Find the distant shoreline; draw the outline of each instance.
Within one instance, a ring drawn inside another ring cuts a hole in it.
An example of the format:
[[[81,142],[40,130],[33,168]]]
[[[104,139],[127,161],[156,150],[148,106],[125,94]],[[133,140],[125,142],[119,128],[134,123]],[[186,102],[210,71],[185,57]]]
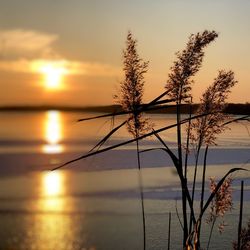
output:
[[[55,110],[69,112],[97,112],[106,113],[117,112],[121,110],[120,106],[118,105],[97,106],[88,106],[84,107],[78,106],[65,106],[51,105],[31,106],[27,105],[23,106],[16,105],[18,106],[4,106],[0,107],[0,112],[37,112],[42,111]]]
[[[70,106],[48,105],[34,106],[24,105],[6,106],[8,105],[0,107],[0,112],[35,112],[52,110],[56,110],[68,112],[85,112],[108,113],[121,112],[121,106],[117,105],[95,106],[88,106],[84,107],[78,106]],[[250,115],[250,103],[242,104],[237,104],[229,103],[225,110],[225,113],[239,115]],[[176,108],[167,105],[163,107],[156,110],[152,110],[147,113],[164,114],[176,114]],[[184,104],[181,108],[181,113],[185,114],[189,113],[190,108],[188,104]],[[198,104],[193,104],[192,107],[193,112],[198,108]]]

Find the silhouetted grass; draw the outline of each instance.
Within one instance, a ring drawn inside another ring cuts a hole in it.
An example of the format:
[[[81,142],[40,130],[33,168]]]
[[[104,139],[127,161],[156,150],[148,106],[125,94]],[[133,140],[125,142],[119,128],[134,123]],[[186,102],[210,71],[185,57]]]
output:
[[[73,159],[54,169],[58,169],[76,161],[114,149],[130,143],[136,142],[137,163],[139,171],[139,181],[143,223],[143,248],[146,249],[146,233],[145,214],[142,179],[141,172],[140,153],[145,153],[154,150],[163,150],[171,158],[178,175],[182,191],[182,222],[181,222],[183,233],[182,244],[184,249],[201,249],[200,242],[200,233],[204,214],[209,207],[219,209],[212,213],[212,220],[213,226],[220,213],[224,214],[229,208],[229,201],[228,177],[233,173],[237,171],[247,171],[243,168],[233,168],[226,173],[217,183],[213,182],[213,189],[206,201],[204,197],[206,178],[206,168],[209,145],[216,145],[216,138],[218,134],[222,133],[228,124],[244,120],[249,121],[250,115],[246,115],[238,118],[231,118],[225,114],[227,97],[235,83],[233,72],[221,70],[211,86],[204,92],[199,105],[192,104],[192,98],[191,89],[193,82],[192,78],[201,68],[204,55],[204,48],[210,43],[216,39],[218,35],[215,31],[206,31],[190,36],[186,48],[182,51],[177,53],[177,58],[170,70],[164,92],[147,104],[142,104],[142,98],[144,83],[143,75],[147,70],[148,63],[143,62],[139,57],[136,50],[136,41],[129,32],[127,39],[127,46],[124,52],[124,69],[125,77],[121,84],[121,90],[118,101],[122,108],[106,114],[97,116],[80,119],[79,121],[86,121],[92,119],[97,119],[103,117],[115,117],[121,115],[127,115],[126,119],[112,130],[96,145],[87,153],[75,159]],[[149,125],[147,120],[143,117],[143,113],[158,110],[166,110],[167,113],[171,108],[176,114],[176,123],[155,130]],[[106,147],[102,148],[110,137],[114,135],[119,129],[125,125],[133,137],[132,139]],[[201,187],[202,187],[199,202],[199,209],[195,212],[194,203],[194,197],[196,189],[196,177],[198,169],[198,161],[203,156],[203,163]],[[176,128],[177,156],[162,138],[159,133],[172,128]],[[139,151],[139,141],[150,136],[154,136],[162,146]],[[193,145],[196,159],[194,169],[194,176],[189,181],[187,178],[189,151]],[[183,125],[187,125],[187,138],[184,144],[182,136]],[[171,214],[169,214],[169,226],[168,249],[170,248]],[[187,119],[182,119],[183,110],[186,110],[189,115]],[[205,147],[205,154],[201,157],[200,153],[202,147]],[[217,207],[218,200],[225,206]],[[191,191],[188,187],[189,183],[192,186]],[[190,212],[190,216],[188,219],[188,212]],[[213,230],[212,225],[211,234]]]

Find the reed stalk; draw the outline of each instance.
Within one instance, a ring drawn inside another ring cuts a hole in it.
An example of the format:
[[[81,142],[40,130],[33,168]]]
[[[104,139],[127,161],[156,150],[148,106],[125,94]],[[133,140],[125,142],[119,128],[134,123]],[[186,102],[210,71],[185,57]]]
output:
[[[184,100],[184,102],[191,98],[191,86],[193,82],[191,78],[197,73],[201,66],[204,55],[203,49],[219,35],[214,31],[205,31],[202,33],[198,33],[195,35],[191,35],[187,44],[186,49],[181,52],[177,52],[177,59],[171,69],[167,83],[166,89],[169,90],[168,95],[171,98],[176,100],[176,106],[177,110],[176,112],[177,134],[178,158],[180,168],[184,177],[181,182],[182,192],[182,202],[183,224],[183,247],[185,248],[188,237],[187,203],[187,199],[185,189],[187,186],[186,171],[186,163],[183,167],[182,158],[182,148],[181,125],[181,117],[180,106]],[[192,203],[190,209],[194,206]],[[190,224],[192,223],[190,217]],[[193,194],[192,199],[193,201]]]
[[[168,233],[168,248],[166,249],[170,250],[170,245],[171,237],[170,239],[171,235],[171,212],[169,212],[169,218]]]
[[[241,239],[242,227],[242,223],[243,209],[244,189],[244,181],[241,181],[241,189],[240,204],[239,222],[238,227],[238,237],[237,250],[240,250],[241,248]]]
[[[148,62],[143,62],[139,56],[137,52],[137,42],[132,36],[130,31],[127,36],[126,49],[123,53],[124,61],[123,60],[124,68],[124,72],[125,76],[123,80],[120,85],[120,92],[116,98],[118,102],[122,107],[125,112],[131,112],[127,119],[127,129],[129,133],[133,136],[136,142],[137,166],[139,171],[138,176],[139,185],[142,216],[143,238],[143,249],[146,250],[146,235],[145,212],[144,201],[143,186],[140,157],[139,150],[139,136],[144,134],[148,129],[148,121],[142,117],[140,109],[142,106],[142,99],[144,88],[144,74],[147,72]]]
[[[210,230],[208,241],[206,249],[207,250],[209,249],[211,239],[213,230],[214,228],[215,223],[216,219],[216,217],[214,217],[212,223]]]

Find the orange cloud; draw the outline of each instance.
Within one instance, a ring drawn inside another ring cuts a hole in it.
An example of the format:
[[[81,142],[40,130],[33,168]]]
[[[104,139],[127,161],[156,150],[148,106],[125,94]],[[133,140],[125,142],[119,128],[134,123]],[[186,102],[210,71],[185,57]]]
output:
[[[41,73],[41,69],[49,65],[58,68],[64,69],[68,74],[98,76],[116,76],[120,74],[120,68],[110,65],[100,63],[96,63],[68,60],[54,50],[53,45],[59,38],[56,34],[50,34],[39,32],[34,30],[14,29],[12,30],[0,30],[0,55],[2,59],[0,62],[0,70],[13,72],[36,73]]]
[[[21,57],[40,56],[44,56],[55,53],[52,48],[52,44],[58,39],[58,36],[54,34],[49,34],[36,31],[32,30],[14,29],[12,30],[0,30],[0,53],[3,58],[16,58]]]
[[[66,74],[75,75],[101,76],[119,76],[121,73],[121,68],[117,67],[111,65],[98,63],[94,63],[75,61],[71,61],[64,59],[53,60],[43,59],[27,60],[29,59],[17,59],[19,60],[5,61],[0,61],[0,70],[8,72],[36,73],[41,73],[43,68],[47,65],[51,65],[56,68],[61,68],[65,69]]]

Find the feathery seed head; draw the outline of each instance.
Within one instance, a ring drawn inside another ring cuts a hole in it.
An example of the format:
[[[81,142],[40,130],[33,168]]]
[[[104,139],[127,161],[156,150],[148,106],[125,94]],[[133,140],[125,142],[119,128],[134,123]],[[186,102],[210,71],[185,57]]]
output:
[[[231,185],[233,179],[229,176],[223,183],[215,195],[215,196],[211,203],[209,216],[207,220],[207,224],[211,222],[218,217],[223,217],[227,211],[231,210],[233,206],[232,199],[232,189]],[[217,184],[215,181],[215,179],[211,177],[210,180],[210,189],[211,193],[215,192],[215,191]],[[224,222],[223,222],[219,224],[218,228],[220,232],[222,232],[225,226]]]
[[[205,31],[201,33],[197,33],[196,35],[192,34],[189,38],[186,48],[181,52],[176,52],[177,59],[174,64],[171,68],[171,73],[169,74],[169,78],[165,87],[168,91],[169,89],[168,95],[171,99],[175,99],[178,104],[183,100],[184,100],[191,96],[190,92],[191,90],[191,85],[193,81],[189,79],[197,73],[201,66],[204,55],[203,49],[211,42],[217,38],[218,34],[214,31],[209,31],[205,30]]]
[[[137,44],[137,40],[133,39],[131,32],[127,34],[126,48],[123,52],[123,63],[124,67],[123,68],[125,76],[124,80],[120,84],[120,95],[115,97],[118,103],[122,106],[123,110],[132,112],[128,119],[127,126],[129,132],[135,137],[139,136],[149,129],[148,120],[143,118],[141,113],[139,111],[140,107],[142,104],[142,100],[144,89],[144,75],[147,71],[148,67],[148,62],[144,62],[139,56],[136,48]]]
[[[216,136],[225,130],[226,126],[222,126],[228,116],[222,113],[226,106],[226,101],[230,92],[232,87],[238,82],[234,78],[234,73],[231,71],[226,71],[222,70],[218,72],[218,76],[214,80],[213,84],[204,92],[200,101],[201,103],[197,111],[197,115],[205,114],[191,123],[190,132],[190,138],[192,143],[194,144],[200,141],[201,144],[205,143],[207,145],[215,144]]]

